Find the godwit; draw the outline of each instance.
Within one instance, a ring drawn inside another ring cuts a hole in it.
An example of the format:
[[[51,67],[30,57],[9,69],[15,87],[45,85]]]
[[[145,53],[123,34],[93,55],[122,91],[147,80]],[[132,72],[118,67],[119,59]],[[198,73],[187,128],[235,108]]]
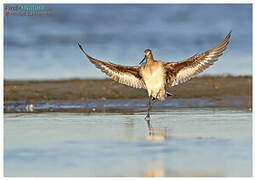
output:
[[[82,51],[93,64],[112,79],[122,84],[130,86],[134,88],[142,88],[147,89],[148,95],[149,97],[147,114],[145,120],[150,121],[150,111],[152,107],[151,100],[164,100],[168,96],[173,95],[167,92],[166,91],[166,86],[175,86],[181,83],[183,83],[189,80],[197,75],[202,72],[217,61],[219,57],[227,47],[231,35],[230,31],[223,41],[213,48],[200,54],[197,54],[191,57],[181,61],[177,62],[164,62],[160,60],[154,60],[151,50],[147,49],[144,52],[144,57],[139,66],[125,66],[102,61],[94,58],[88,55],[83,49],[80,43],[78,42],[79,47]],[[142,61],[146,60],[146,62]]]

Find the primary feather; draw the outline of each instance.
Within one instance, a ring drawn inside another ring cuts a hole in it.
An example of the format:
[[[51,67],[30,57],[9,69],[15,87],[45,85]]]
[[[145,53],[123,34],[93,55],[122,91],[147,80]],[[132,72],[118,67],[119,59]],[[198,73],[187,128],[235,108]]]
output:
[[[214,62],[218,60],[219,56],[221,56],[226,48],[229,42],[229,39],[231,35],[231,31],[229,33],[225,38],[225,39],[218,44],[218,45],[211,49],[207,51],[197,55],[195,55],[189,58],[179,62],[169,62],[164,64],[167,74],[167,82],[170,86],[174,86],[185,82],[189,80],[197,75],[202,72],[210,66],[214,64]]]
[[[98,60],[90,56],[83,50],[82,46],[78,43],[78,44],[80,48],[90,61],[92,63],[99,69],[111,78],[116,81],[122,84],[124,84],[130,86],[134,88],[145,88],[144,82],[143,82],[142,78],[139,73],[140,69],[140,67],[138,66],[124,66]]]

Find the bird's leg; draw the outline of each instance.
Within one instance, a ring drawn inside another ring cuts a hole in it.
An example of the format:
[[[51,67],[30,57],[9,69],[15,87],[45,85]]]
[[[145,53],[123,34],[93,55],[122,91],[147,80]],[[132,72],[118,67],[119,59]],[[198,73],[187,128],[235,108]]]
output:
[[[151,96],[150,96],[148,101],[148,105],[147,114],[145,118],[146,121],[150,121],[150,113],[149,112],[152,108],[151,100]]]
[[[153,97],[152,98],[152,103],[153,105],[156,101],[157,103],[157,99]]]
[[[159,90],[156,97],[157,98],[152,97],[152,101],[153,99],[152,104],[153,104],[157,102],[158,100],[158,96],[160,92]]]

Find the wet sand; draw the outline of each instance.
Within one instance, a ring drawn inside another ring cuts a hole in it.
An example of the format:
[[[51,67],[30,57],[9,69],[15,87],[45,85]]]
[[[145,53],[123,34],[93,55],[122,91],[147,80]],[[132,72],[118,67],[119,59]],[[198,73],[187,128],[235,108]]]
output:
[[[112,80],[107,79],[105,80],[88,80],[72,79],[74,80],[29,81],[12,81],[4,80],[4,103],[15,102],[28,102],[51,101],[55,100],[57,101],[98,100],[121,99],[140,99],[147,98],[147,92],[143,89],[135,89],[118,83]],[[229,76],[223,77],[201,77],[192,79],[186,83],[169,88],[167,90],[175,95],[173,98],[210,98],[215,100],[222,99],[226,97],[243,99],[245,102],[248,97],[251,101],[252,93],[252,80],[251,76],[239,76],[237,77]]]
[[[216,108],[173,108],[165,110],[156,110],[152,113],[151,130],[149,130],[144,120],[145,112],[135,112],[132,116],[118,113],[60,113],[56,112],[48,113],[8,113],[4,115],[4,176],[11,176],[128,176],[215,176],[225,176],[229,177],[244,176],[251,176],[252,170],[252,113],[244,109]]]

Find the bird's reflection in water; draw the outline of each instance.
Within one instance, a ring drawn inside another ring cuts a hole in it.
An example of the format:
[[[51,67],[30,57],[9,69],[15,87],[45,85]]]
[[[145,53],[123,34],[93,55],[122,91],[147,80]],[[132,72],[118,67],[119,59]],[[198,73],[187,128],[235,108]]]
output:
[[[149,140],[162,141],[166,140],[167,136],[167,130],[164,126],[164,128],[153,128],[150,121],[145,121],[147,122],[148,130],[148,134],[147,139]]]
[[[160,168],[156,169],[149,169],[144,172],[145,177],[164,177],[165,176],[165,172],[163,168]]]

